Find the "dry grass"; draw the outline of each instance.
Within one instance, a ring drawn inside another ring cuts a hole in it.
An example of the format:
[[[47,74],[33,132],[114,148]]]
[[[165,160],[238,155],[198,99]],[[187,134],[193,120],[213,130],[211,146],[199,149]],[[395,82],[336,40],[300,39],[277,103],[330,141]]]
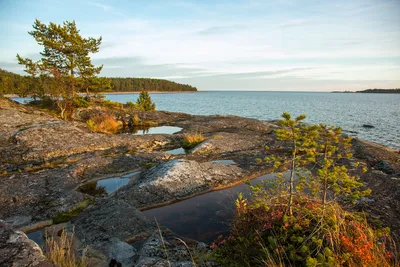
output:
[[[196,146],[200,143],[206,139],[202,133],[198,132],[196,133],[190,133],[184,134],[183,141],[183,145],[182,143],[183,148],[188,149],[190,149]]]
[[[70,238],[63,230],[60,237],[50,237],[46,239],[46,256],[49,260],[55,264],[60,267],[84,267],[88,266],[85,257],[80,258],[76,257],[75,252],[73,246],[73,234]]]
[[[114,116],[104,114],[102,115],[98,115],[93,117],[86,122],[86,123],[89,127],[91,129],[96,132],[108,134],[113,134],[117,133],[121,123],[116,121],[114,117]]]

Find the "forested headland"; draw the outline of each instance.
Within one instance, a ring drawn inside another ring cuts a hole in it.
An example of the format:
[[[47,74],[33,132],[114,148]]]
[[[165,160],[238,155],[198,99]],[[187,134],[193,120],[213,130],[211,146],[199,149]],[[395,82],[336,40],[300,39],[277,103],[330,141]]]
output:
[[[135,78],[131,77],[127,78],[121,77],[111,77],[109,78],[101,78],[109,80],[111,86],[100,86],[91,90],[91,91],[112,92],[139,92],[144,89],[148,91],[163,92],[193,92],[197,91],[197,88],[187,84],[182,84],[167,80],[147,78]],[[35,87],[38,82],[38,80],[29,76],[20,75],[15,73],[4,70],[0,68],[0,94],[14,94],[22,96],[26,96],[30,95],[30,89]],[[81,88],[80,91],[85,93],[85,88]]]

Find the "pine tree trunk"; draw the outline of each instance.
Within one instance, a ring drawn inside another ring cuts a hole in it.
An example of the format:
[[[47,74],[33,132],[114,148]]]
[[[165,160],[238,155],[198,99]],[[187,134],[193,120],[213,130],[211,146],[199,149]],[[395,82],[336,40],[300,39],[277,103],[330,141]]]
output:
[[[293,203],[294,187],[294,177],[296,165],[296,159],[297,149],[294,130],[292,127],[293,146],[292,160],[292,165],[290,177],[289,186],[289,200],[288,207],[289,215],[291,216],[293,213],[292,207]]]

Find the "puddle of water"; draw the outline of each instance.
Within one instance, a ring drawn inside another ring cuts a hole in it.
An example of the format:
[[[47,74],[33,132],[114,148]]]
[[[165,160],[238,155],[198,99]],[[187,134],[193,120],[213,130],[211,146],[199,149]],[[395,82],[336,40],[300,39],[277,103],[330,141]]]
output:
[[[117,190],[123,186],[127,185],[130,181],[130,178],[124,178],[121,177],[117,178],[110,178],[97,181],[97,187],[101,188],[101,187],[105,188],[106,193],[109,194],[110,194]]]
[[[132,134],[136,135],[155,134],[173,134],[181,131],[182,129],[183,128],[172,126],[159,126],[157,127],[153,127],[137,129],[133,128]]]
[[[37,230],[33,232],[27,234],[27,237],[32,240],[36,243],[41,247],[43,248],[45,243],[45,232],[44,228]]]
[[[120,188],[126,185],[131,181],[131,177],[135,175],[132,174],[131,176],[127,177],[124,176],[115,178],[109,178],[101,180],[90,182],[87,183],[79,187],[78,191],[94,196],[105,196],[110,194],[114,192]]]
[[[200,241],[209,243],[213,241],[220,235],[228,235],[231,222],[235,214],[235,206],[234,202],[237,197],[238,193],[242,192],[247,197],[251,196],[251,191],[248,185],[242,184],[226,189],[212,192],[194,197],[189,199],[166,206],[145,211],[144,214],[151,220],[157,219],[158,223],[168,228],[174,232],[182,236]],[[259,177],[251,181],[251,184],[255,184],[261,181],[273,180],[277,177],[273,174],[268,174]]]
[[[167,151],[167,153],[171,154],[172,155],[182,155],[186,153],[184,149],[182,148],[179,148],[175,149]]]
[[[221,163],[229,165],[233,165],[237,163],[232,160],[215,160],[211,162],[214,164]]]

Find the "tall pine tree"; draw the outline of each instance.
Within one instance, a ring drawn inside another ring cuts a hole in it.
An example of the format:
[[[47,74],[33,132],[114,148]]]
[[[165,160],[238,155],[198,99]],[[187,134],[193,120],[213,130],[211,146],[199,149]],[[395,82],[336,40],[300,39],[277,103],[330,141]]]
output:
[[[25,65],[25,71],[33,77],[45,77],[47,82],[46,86],[47,90],[46,94],[50,95],[56,100],[61,112],[61,117],[65,118],[65,113],[70,106],[77,91],[84,86],[89,89],[91,81],[99,74],[103,66],[96,67],[91,62],[90,54],[98,52],[102,38],[83,38],[80,34],[76,26],[75,21],[70,22],[66,21],[61,26],[51,22],[47,26],[36,19],[33,26],[34,30],[28,33],[33,36],[38,43],[44,47],[43,52],[41,52],[42,57],[39,61],[35,62],[28,58],[22,58],[19,54],[17,57],[19,64]]]

